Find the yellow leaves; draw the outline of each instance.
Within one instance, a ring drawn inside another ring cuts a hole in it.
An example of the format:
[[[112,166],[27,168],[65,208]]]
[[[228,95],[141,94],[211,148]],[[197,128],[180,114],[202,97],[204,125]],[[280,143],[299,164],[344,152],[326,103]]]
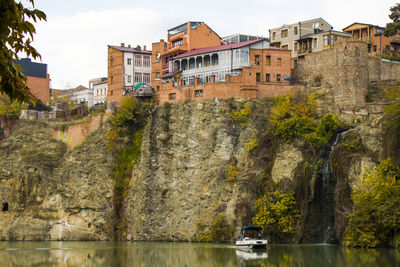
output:
[[[281,235],[284,234],[290,234],[294,232],[294,225],[298,222],[299,214],[294,197],[294,192],[285,193],[280,191],[275,191],[267,194],[263,196],[255,201],[255,206],[256,214],[252,220],[255,225],[262,227],[268,232],[269,232]]]
[[[230,116],[232,122],[240,124],[242,129],[244,128],[247,122],[248,116],[249,116],[251,112],[251,108],[246,103],[244,107],[241,110],[232,112],[232,113]]]
[[[235,166],[231,164],[229,164],[228,167],[228,174],[226,180],[232,184],[233,184],[237,181],[237,177],[238,177],[240,173],[239,169]]]
[[[257,139],[250,139],[248,143],[247,144],[247,152],[250,152],[251,151],[258,146],[258,144]]]

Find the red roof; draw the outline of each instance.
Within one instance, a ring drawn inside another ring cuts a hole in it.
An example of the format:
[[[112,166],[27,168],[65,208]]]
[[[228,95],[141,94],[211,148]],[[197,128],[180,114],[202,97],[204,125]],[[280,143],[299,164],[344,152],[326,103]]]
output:
[[[181,72],[182,71],[178,71],[174,72],[170,72],[165,74],[160,77],[162,78],[166,78],[174,76],[176,74]]]
[[[254,44],[262,41],[266,41],[268,39],[263,38],[261,39],[260,39],[248,41],[236,43],[228,44],[217,46],[201,48],[197,49],[193,49],[187,52],[180,54],[172,59],[176,59],[194,55],[212,52],[227,50],[232,49],[240,48]]]

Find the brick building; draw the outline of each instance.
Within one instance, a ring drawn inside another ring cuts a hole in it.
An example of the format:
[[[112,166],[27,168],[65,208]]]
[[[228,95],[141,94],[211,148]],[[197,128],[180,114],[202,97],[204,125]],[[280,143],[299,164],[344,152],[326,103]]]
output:
[[[30,58],[23,58],[14,62],[18,64],[23,68],[23,73],[27,78],[27,85],[33,95],[39,99],[43,104],[48,104],[50,97],[50,78],[47,72],[47,64],[41,63],[32,62]]]
[[[343,31],[351,34],[354,40],[363,41],[368,44],[368,52],[378,54],[384,54],[392,56],[400,56],[400,36],[387,37],[382,34],[386,28],[375,25],[356,22],[344,28]]]
[[[176,56],[170,59],[168,72],[160,76],[161,81],[159,90],[156,93],[161,104],[165,102],[176,102],[199,101],[216,98],[229,98],[234,97],[257,98],[275,96],[289,93],[292,87],[290,86],[291,64],[290,50],[281,48],[271,47],[266,39],[260,39],[244,42],[194,49]]]
[[[144,83],[151,84],[151,56],[152,52],[146,49],[145,45],[142,50],[140,46],[134,48],[129,45],[126,48],[123,42],[120,46],[108,45],[108,85],[107,98],[108,102],[120,103],[121,98],[126,92],[134,90],[134,86],[140,83]]]
[[[160,90],[161,82],[161,76],[169,72],[169,63],[170,59],[178,55],[191,50],[206,47],[221,45],[221,38],[207,25],[203,22],[188,22],[168,30],[167,40],[166,42],[162,39],[158,42],[152,44],[152,85],[156,92]]]

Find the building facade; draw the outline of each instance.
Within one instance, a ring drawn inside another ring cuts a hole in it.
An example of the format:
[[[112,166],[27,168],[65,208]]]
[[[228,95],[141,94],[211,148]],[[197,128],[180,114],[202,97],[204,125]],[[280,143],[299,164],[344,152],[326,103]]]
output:
[[[290,82],[291,69],[290,64],[291,59],[290,54],[290,50],[273,47],[270,47],[269,42],[265,39],[259,39],[250,41],[196,49],[184,53],[174,57],[169,62],[169,71],[160,77],[161,81],[160,90],[157,92],[160,103],[169,102],[176,102],[199,101],[217,98],[229,98],[233,97],[256,98],[275,96],[289,93],[291,89]]]
[[[261,36],[257,36],[244,34],[235,34],[225,37],[222,38],[222,42],[226,44],[230,44],[235,43],[248,41],[260,39],[265,39],[265,38]]]
[[[343,31],[348,33],[352,35],[353,40],[364,41],[368,44],[368,52],[380,55],[385,54],[391,56],[400,56],[400,36],[387,37],[383,35],[385,28],[376,25],[361,23],[356,22],[344,28]]]
[[[107,101],[119,104],[123,95],[128,91],[134,90],[134,86],[141,83],[151,84],[151,56],[152,52],[146,49],[145,45],[142,50],[140,46],[133,48],[129,45],[126,48],[123,42],[120,46],[116,46],[108,45],[108,80]]]
[[[27,85],[33,95],[37,98],[43,103],[47,105],[50,99],[50,77],[47,71],[47,64],[41,63],[32,62],[30,58],[23,58],[14,62],[18,64],[23,68],[23,73],[27,78]]]
[[[96,78],[89,81],[89,88],[93,93],[93,105],[96,106],[105,104],[107,100],[108,83],[107,78],[102,77],[104,78]]]
[[[335,44],[341,41],[349,40],[352,38],[351,34],[332,30],[328,30],[326,31],[319,31],[316,33],[311,33],[307,35],[302,36],[302,38],[297,40],[294,44],[293,52],[297,57],[301,57],[307,54],[314,52],[319,52],[324,50],[333,48]]]
[[[333,27],[327,22],[321,18],[314,19],[308,20],[286,25],[286,24],[279,27],[275,28],[269,30],[269,35],[270,41],[272,46],[288,49],[292,51],[291,57],[296,59],[297,55],[295,51],[295,45],[299,39],[302,39],[302,37],[310,34],[314,34],[320,31],[324,31],[331,30]]]
[[[206,47],[221,45],[221,38],[207,25],[203,22],[190,22],[190,21],[175,27],[168,30],[167,37],[167,42],[162,39],[158,42],[152,44],[152,85],[156,92],[160,91],[161,83],[161,76],[167,74],[169,71],[169,63],[170,59],[183,53],[191,50]]]

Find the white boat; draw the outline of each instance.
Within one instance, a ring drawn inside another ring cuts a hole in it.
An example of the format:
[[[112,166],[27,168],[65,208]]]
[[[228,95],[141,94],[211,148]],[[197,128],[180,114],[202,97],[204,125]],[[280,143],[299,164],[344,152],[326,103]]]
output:
[[[243,228],[242,228],[240,233],[240,237],[236,242],[236,246],[239,248],[261,249],[265,249],[268,242],[267,240],[262,238],[261,235],[262,229],[261,227],[253,226],[248,226]],[[252,231],[252,232],[256,231],[257,233],[257,238],[246,236],[246,231]]]

